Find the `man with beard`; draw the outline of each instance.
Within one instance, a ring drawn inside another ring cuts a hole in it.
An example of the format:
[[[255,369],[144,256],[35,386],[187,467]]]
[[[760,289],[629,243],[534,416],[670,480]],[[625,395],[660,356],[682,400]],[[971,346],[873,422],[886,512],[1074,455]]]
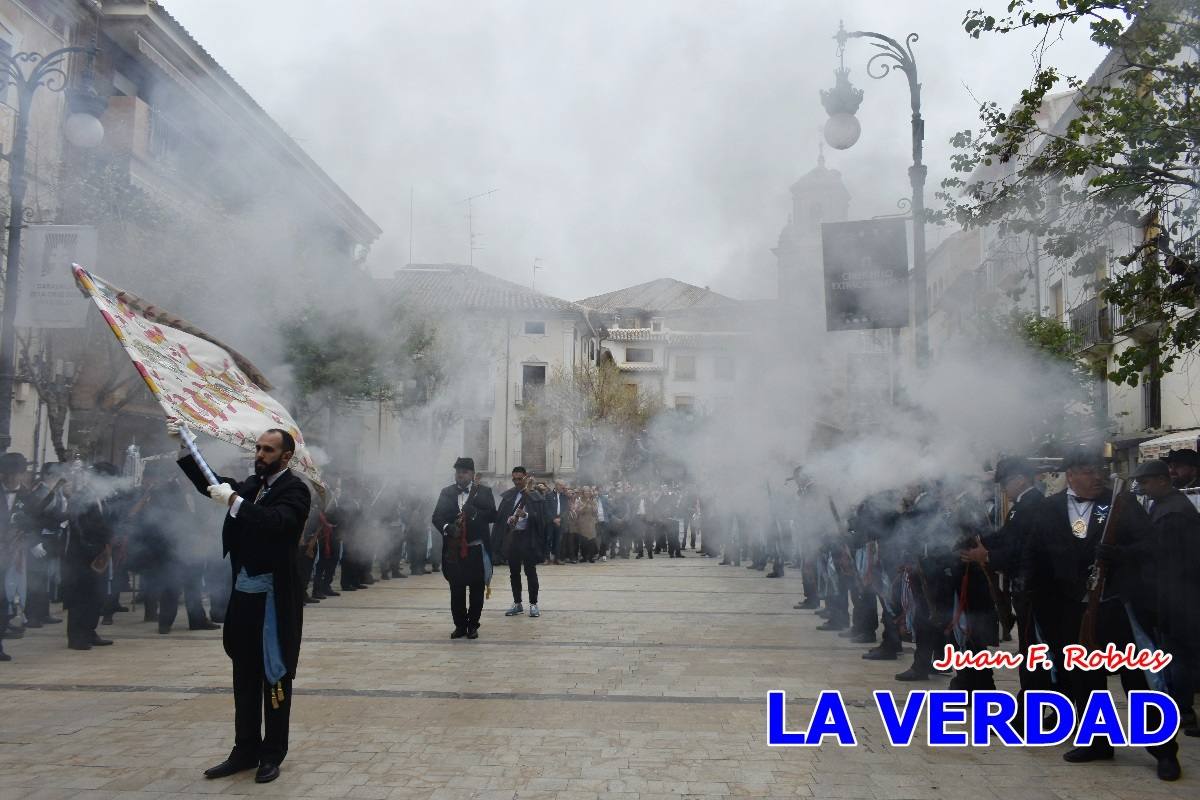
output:
[[[223,551],[230,556],[234,583],[225,617],[223,635],[224,649],[231,660],[235,711],[235,744],[227,760],[205,771],[206,779],[220,778],[257,767],[256,783],[275,781],[288,750],[288,733],[292,687],[298,662],[302,631],[303,589],[298,575],[297,560],[300,539],[311,504],[308,486],[288,468],[297,446],[291,433],[272,428],[261,435],[255,445],[254,475],[241,482],[221,476],[217,485],[209,485],[195,459],[188,453],[177,461],[199,491],[227,510],[222,529]],[[179,428],[169,423],[167,432],[178,439]],[[265,736],[260,732],[265,711]]]
[[[1174,488],[1182,490],[1200,486],[1200,457],[1195,450],[1189,449],[1171,450],[1163,460],[1169,465],[1171,480]]]
[[[455,482],[441,490],[432,517],[433,526],[442,536],[442,574],[450,586],[452,614],[455,626],[450,638],[477,639],[485,589],[491,578],[491,548],[490,525],[498,518],[491,488],[477,483],[473,459],[462,457],[455,461]]]
[[[503,493],[497,513],[498,525],[506,528],[505,543],[514,603],[504,616],[517,616],[523,613],[521,572],[523,568],[529,589],[530,608],[528,612],[530,617],[540,617],[538,606],[539,583],[536,567],[541,555],[543,498],[530,488],[530,481],[524,467],[518,466],[512,470],[513,487]]]
[[[1031,595],[1034,620],[1049,647],[1049,656],[1059,661],[1056,672],[1060,686],[1081,713],[1092,692],[1106,689],[1107,671],[1063,670],[1060,657],[1066,645],[1077,644],[1103,649],[1110,643],[1121,649],[1134,641],[1132,617],[1146,630],[1153,630],[1153,588],[1145,578],[1143,567],[1149,559],[1150,520],[1131,494],[1116,495],[1106,483],[1103,458],[1098,452],[1079,450],[1065,458],[1067,488],[1040,503],[1022,558],[1021,576]],[[1102,588],[1093,642],[1082,643],[1081,629],[1089,596],[1089,576],[1099,562],[1108,562],[1108,576]],[[1182,774],[1177,756],[1178,744],[1174,739],[1166,744],[1147,748],[1157,761],[1157,774],[1161,780],[1176,781]],[[1071,764],[1114,759],[1114,745],[1100,737],[1089,746],[1073,748],[1062,757]],[[1142,671],[1121,669],[1120,680],[1126,692],[1148,688]],[[1102,540],[1109,525],[1114,526],[1115,543],[1105,544]],[[1152,730],[1162,723],[1152,708],[1147,721]]]
[[[1156,590],[1158,632],[1161,639],[1157,644],[1172,655],[1172,661],[1167,670],[1171,693],[1181,711],[1181,726],[1188,736],[1200,736],[1200,728],[1194,707],[1195,675],[1200,674],[1200,580],[1200,514],[1188,498],[1172,486],[1168,467],[1163,461],[1153,460],[1140,465],[1133,475],[1149,499],[1148,511],[1153,529],[1153,567],[1151,572]]]

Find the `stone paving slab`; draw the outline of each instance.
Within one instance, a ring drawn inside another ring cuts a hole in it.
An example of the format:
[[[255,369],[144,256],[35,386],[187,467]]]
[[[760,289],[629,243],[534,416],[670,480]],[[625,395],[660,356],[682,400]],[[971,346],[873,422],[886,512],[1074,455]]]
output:
[[[0,799],[210,798],[226,796],[538,800],[696,798],[845,798],[913,800],[950,797],[1113,800],[1130,797],[1191,796],[1200,784],[1200,739],[1181,739],[1185,780],[1165,785],[1154,778],[1152,760],[1142,751],[1120,752],[1112,763],[1072,766],[1060,761],[1062,749],[941,749],[888,747],[870,697],[874,688],[900,688],[891,678],[903,662],[863,662],[860,647],[815,629],[817,617],[791,608],[801,590],[797,578],[767,581],[760,573],[690,557],[542,567],[542,618],[504,618],[509,592],[501,570],[484,616],[480,640],[450,641],[447,587],[438,574],[390,581],[307,608],[290,750],[279,781],[259,787],[250,774],[206,782],[201,771],[226,756],[232,740],[232,695],[219,632],[177,632],[161,637],[135,610],[102,631],[117,645],[82,653],[67,650],[61,626],[34,631],[7,646],[16,659],[0,668]],[[861,746],[771,749],[766,746],[766,691],[787,689],[791,725],[801,726],[818,691],[841,689]],[[1000,674],[1000,688],[1015,688],[1013,675]]]

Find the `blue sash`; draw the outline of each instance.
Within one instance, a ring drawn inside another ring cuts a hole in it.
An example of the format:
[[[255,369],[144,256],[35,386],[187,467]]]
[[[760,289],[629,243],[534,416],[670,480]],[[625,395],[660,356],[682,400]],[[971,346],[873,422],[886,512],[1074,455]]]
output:
[[[279,640],[273,579],[273,574],[267,573],[250,577],[243,566],[236,577],[235,590],[250,594],[266,594],[266,603],[263,628],[263,657],[266,682],[271,685],[277,684],[287,673]]]

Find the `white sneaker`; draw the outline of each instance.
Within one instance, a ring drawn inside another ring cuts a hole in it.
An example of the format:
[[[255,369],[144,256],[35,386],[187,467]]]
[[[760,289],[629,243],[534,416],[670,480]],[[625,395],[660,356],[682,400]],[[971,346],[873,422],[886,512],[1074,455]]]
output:
[[[505,616],[509,617],[514,616],[520,615],[524,611],[522,603],[515,603],[509,610],[505,612]]]
[[[603,562],[607,562],[608,558],[606,555],[605,556],[601,556],[601,561]]]
[[[535,618],[540,616],[540,612],[536,604],[531,604],[530,608],[528,613],[531,618]]]

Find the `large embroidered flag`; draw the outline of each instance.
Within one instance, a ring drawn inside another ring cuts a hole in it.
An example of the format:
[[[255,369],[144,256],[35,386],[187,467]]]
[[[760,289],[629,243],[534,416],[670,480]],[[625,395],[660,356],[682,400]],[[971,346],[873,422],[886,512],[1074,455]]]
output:
[[[290,464],[294,470],[323,488],[323,482],[296,423],[280,403],[268,394],[271,386],[264,376],[244,357],[192,325],[108,283],[76,264],[73,268],[78,286],[95,304],[168,417],[253,453],[257,436],[270,427],[289,431],[296,440],[297,450]]]

